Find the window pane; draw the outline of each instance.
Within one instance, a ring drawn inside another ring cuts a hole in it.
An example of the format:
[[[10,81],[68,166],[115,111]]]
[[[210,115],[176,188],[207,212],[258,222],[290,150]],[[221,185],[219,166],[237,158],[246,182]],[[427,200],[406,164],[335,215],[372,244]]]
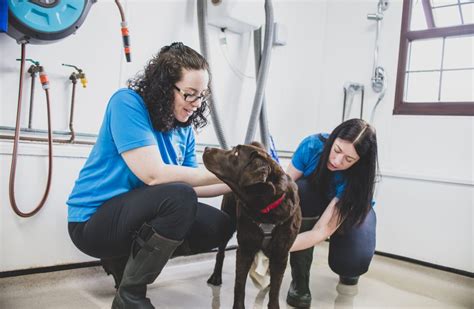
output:
[[[437,102],[438,100],[439,78],[440,72],[424,72],[422,73],[407,73],[407,82],[406,93],[405,97],[407,102]]]
[[[459,2],[456,0],[431,0],[431,6],[434,7],[448,5],[456,4]],[[422,1],[420,0],[419,0],[420,2]]]
[[[462,10],[464,24],[470,24],[474,23],[474,4],[466,4],[461,6]]]
[[[438,38],[434,39],[424,40],[419,40],[411,42],[411,46],[410,50],[408,71],[419,70],[429,70],[435,69],[440,70],[441,66],[442,44],[442,39]]]
[[[462,37],[456,37],[446,38],[445,47],[445,51],[443,69],[463,68],[470,68],[474,67],[474,36],[464,36]]]
[[[423,9],[422,2],[420,1],[412,1],[412,11],[410,25],[409,29],[413,31],[418,30],[424,30],[428,28],[427,25]]]
[[[446,27],[450,26],[461,25],[462,23],[460,17],[459,6],[453,6],[451,7],[446,7],[433,9],[434,22],[436,27]]]
[[[458,101],[474,101],[474,91],[472,86],[474,82],[474,70],[463,70],[461,71],[448,71],[443,72],[442,80],[441,85],[441,101],[455,102]]]
[[[459,2],[464,3],[473,3],[474,1],[474,0],[462,0]]]

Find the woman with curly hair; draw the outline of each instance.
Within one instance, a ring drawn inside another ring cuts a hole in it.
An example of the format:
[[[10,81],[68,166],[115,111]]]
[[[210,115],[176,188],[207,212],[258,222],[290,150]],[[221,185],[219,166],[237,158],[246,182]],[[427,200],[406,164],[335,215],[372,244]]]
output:
[[[329,266],[339,277],[340,283],[344,285],[357,285],[359,276],[367,271],[375,251],[375,240],[376,218],[372,205],[377,166],[377,143],[375,129],[362,119],[351,119],[342,123],[329,134],[324,133],[307,136],[298,146],[288,167],[287,172],[297,183],[303,220],[297,237],[291,249],[290,260],[292,279],[287,296],[287,304],[299,308],[308,308],[311,304],[311,295],[309,287],[310,270],[313,257],[313,247],[330,237],[329,254]]]
[[[206,114],[208,107],[210,76],[208,63],[199,53],[181,43],[174,43],[162,48],[158,54],[150,60],[143,72],[130,80],[128,88],[119,90],[110,98],[96,143],[79,175],[68,201],[68,223],[69,235],[77,248],[88,255],[100,258],[106,272],[113,275],[117,289],[112,308],[154,308],[146,294],[146,286],[155,280],[172,254],[183,255],[205,251],[216,247],[233,233],[232,223],[226,214],[215,208],[198,202],[197,197],[220,195],[231,190],[211,173],[197,164],[193,129],[201,128],[207,124]]]

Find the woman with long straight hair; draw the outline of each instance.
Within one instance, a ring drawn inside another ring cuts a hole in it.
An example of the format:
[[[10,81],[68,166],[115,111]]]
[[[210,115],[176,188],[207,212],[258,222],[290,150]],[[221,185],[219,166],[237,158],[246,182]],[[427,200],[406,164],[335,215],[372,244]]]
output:
[[[299,145],[286,172],[298,183],[303,221],[298,235],[291,249],[290,260],[292,271],[292,280],[287,297],[287,303],[295,307],[303,308],[311,306],[311,295],[309,287],[310,268],[312,263],[314,246],[330,237],[329,254],[329,267],[340,276],[340,284],[357,285],[359,276],[367,271],[375,251],[375,239],[376,217],[372,207],[377,168],[377,143],[375,129],[362,119],[351,119],[342,123],[329,134],[322,133],[306,137]]]

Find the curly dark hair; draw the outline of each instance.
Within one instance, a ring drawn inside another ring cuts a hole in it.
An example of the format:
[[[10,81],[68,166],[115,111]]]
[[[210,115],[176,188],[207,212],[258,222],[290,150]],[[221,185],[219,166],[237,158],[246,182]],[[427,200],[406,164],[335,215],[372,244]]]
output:
[[[173,113],[174,105],[174,85],[181,80],[183,73],[183,69],[190,70],[206,70],[209,75],[209,87],[211,76],[208,63],[204,57],[194,50],[180,42],[175,42],[168,46],[162,47],[159,53],[150,60],[145,67],[143,72],[128,80],[128,87],[136,92],[143,98],[149,113],[154,129],[163,132],[168,131],[177,127],[182,127],[192,125],[196,129],[206,126],[208,122],[207,118],[208,104],[203,101],[201,105],[185,123],[180,122],[176,120]]]
[[[327,168],[327,164],[332,146],[336,138],[340,138],[346,141],[353,143],[355,149],[360,158],[355,164],[348,169],[342,172],[346,180],[346,186],[343,194],[336,206],[339,211],[339,222],[344,221],[341,228],[346,231],[349,227],[360,225],[364,220],[371,208],[378,167],[377,150],[377,142],[375,129],[365,121],[360,119],[351,119],[342,123],[334,129],[328,138],[319,135],[320,140],[324,142],[324,147],[319,161],[315,171],[311,174],[310,179],[315,189],[320,202],[327,206],[331,199],[326,192],[331,192],[331,180],[334,174]]]

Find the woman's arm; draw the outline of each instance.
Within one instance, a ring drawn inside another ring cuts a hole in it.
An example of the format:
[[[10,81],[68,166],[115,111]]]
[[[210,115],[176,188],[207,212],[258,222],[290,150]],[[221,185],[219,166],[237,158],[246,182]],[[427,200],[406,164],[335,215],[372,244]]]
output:
[[[312,247],[321,242],[325,240],[335,232],[340,225],[341,222],[338,222],[339,215],[336,206],[337,201],[338,203],[338,198],[334,197],[331,201],[319,220],[318,220],[312,230],[298,234],[297,237],[290,250],[290,252],[302,250]]]
[[[132,172],[142,181],[149,186],[173,182],[184,182],[194,187],[199,186],[203,186],[221,183],[221,182],[214,174],[203,168],[196,168],[172,165],[165,164],[162,160],[157,145],[149,145],[151,146],[140,147],[122,153],[122,157]]]
[[[291,162],[290,162],[287,168],[286,173],[295,181],[302,177],[304,173],[295,168]]]
[[[228,193],[232,191],[228,185],[224,184],[216,184],[212,185],[195,187],[194,188],[194,189],[198,197],[213,197],[221,195]]]

